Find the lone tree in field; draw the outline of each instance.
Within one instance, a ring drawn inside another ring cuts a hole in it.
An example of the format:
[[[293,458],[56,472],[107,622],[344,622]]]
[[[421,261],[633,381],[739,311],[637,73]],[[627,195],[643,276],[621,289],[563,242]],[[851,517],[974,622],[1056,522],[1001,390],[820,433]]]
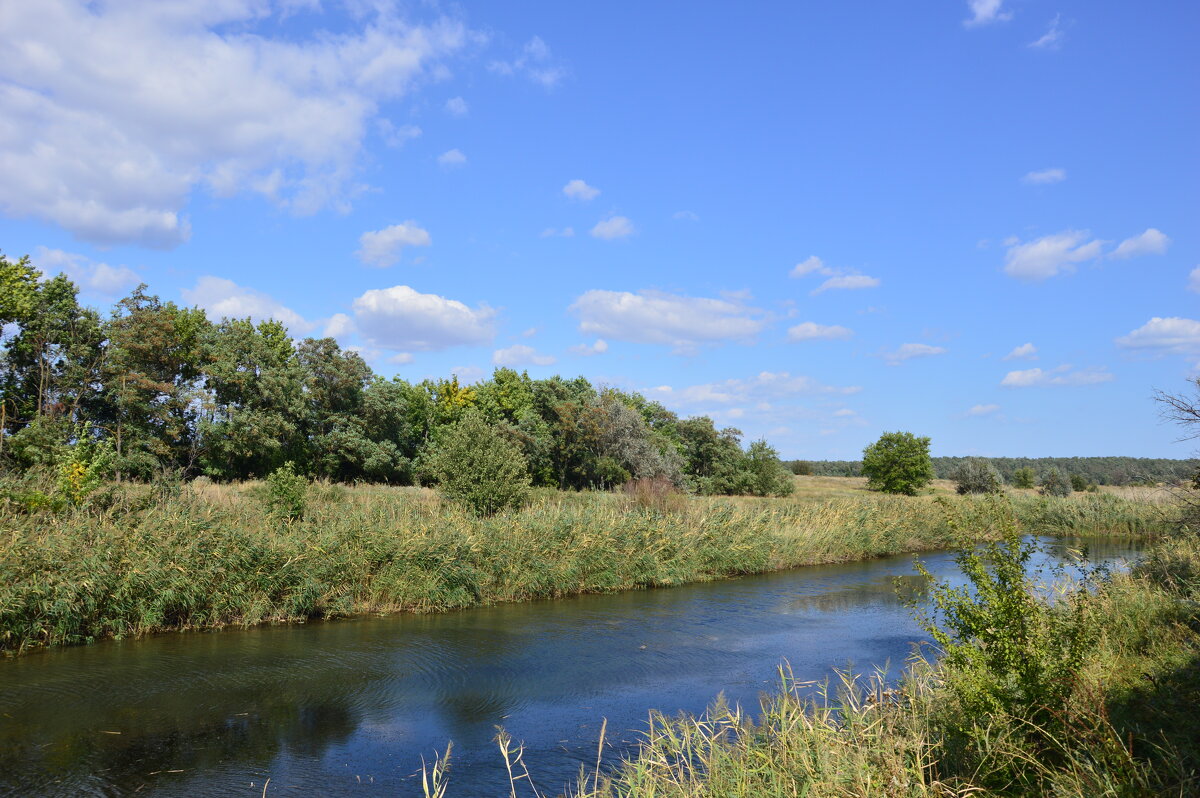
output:
[[[432,460],[430,470],[436,475],[440,491],[446,498],[464,505],[476,515],[489,516],[502,510],[519,508],[527,499],[530,487],[527,462],[521,448],[492,427],[477,413],[469,413],[448,431]]]
[[[907,495],[915,495],[933,480],[935,473],[929,450],[930,437],[917,437],[908,432],[884,433],[875,443],[865,447],[863,455],[862,472],[868,479],[868,487],[874,490]]]

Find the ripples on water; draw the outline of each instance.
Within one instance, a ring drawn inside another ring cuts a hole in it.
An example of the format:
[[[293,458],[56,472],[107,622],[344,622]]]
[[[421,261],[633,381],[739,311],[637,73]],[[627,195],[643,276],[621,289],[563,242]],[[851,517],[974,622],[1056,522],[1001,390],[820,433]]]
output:
[[[753,707],[760,692],[775,687],[777,665],[787,658],[799,679],[823,679],[836,667],[901,666],[921,634],[894,593],[893,580],[899,576],[913,593],[923,588],[907,556],[839,566],[824,566],[677,588],[483,608],[445,614],[362,619],[300,626],[179,634],[46,652],[0,663],[0,796],[154,795],[205,796],[259,795],[268,776],[272,794],[421,795],[414,772],[453,739],[452,795],[496,794],[506,777],[493,738],[498,724],[527,744],[526,760],[544,792],[556,793],[594,756],[600,721],[607,716],[612,759],[634,742],[649,710],[700,712],[722,690],[730,701]],[[1093,540],[1090,553],[1095,560],[1133,556],[1134,545]],[[923,558],[935,576],[954,573],[951,556],[937,553]],[[1049,546],[1052,558],[1064,556],[1064,543]]]

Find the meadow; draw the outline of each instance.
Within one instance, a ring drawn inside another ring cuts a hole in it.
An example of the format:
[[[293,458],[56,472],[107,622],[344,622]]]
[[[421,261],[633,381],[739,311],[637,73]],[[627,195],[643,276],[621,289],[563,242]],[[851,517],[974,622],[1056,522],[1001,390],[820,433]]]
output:
[[[697,496],[536,490],[528,507],[485,518],[471,516],[428,489],[318,483],[310,486],[304,517],[292,521],[270,511],[263,483],[214,484],[205,480],[164,488],[133,484],[108,484],[95,492],[87,506],[58,512],[26,510],[8,501],[0,509],[0,648],[12,655],[36,648],[167,631],[301,621],[369,613],[446,611],[488,603],[546,599],[581,593],[653,588],[795,567],[938,549],[995,538],[1005,514],[992,499],[954,496],[943,483],[919,498],[893,497],[867,491],[860,479],[797,476],[797,489],[790,498],[710,498]],[[1156,494],[1082,493],[1061,500],[1013,490],[1007,502],[1026,533],[1154,537],[1169,528],[1171,506]]]

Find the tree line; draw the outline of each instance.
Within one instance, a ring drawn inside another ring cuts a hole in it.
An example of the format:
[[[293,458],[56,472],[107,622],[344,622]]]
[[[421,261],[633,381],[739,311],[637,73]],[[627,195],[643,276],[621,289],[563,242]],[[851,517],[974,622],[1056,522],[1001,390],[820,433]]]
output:
[[[608,488],[635,479],[659,479],[700,493],[770,495],[791,492],[790,475],[771,446],[760,439],[743,448],[739,429],[717,428],[709,417],[684,418],[637,393],[593,385],[583,377],[536,379],[508,368],[497,368],[492,377],[467,386],[454,377],[416,382],[376,375],[360,355],[329,338],[294,340],[281,322],[230,318],[211,320],[201,308],[181,306],[148,293],[144,284],[116,303],[107,316],[78,302],[78,288],[64,275],[46,278],[25,258],[13,262],[0,254],[0,466],[18,472],[63,465],[66,450],[104,446],[110,473],[121,479],[151,480],[166,475],[233,480],[264,477],[288,463],[307,476],[345,482],[364,481],[404,485],[436,482],[435,454],[448,433],[469,416],[503,435],[523,452],[531,484],[569,489]]]
[[[985,458],[1008,484],[1015,484],[1019,472],[1031,471],[1040,477],[1054,470],[1078,476],[1090,483],[1105,485],[1125,485],[1166,482],[1175,483],[1192,479],[1200,465],[1200,459],[1141,458],[1112,456],[1108,457],[1045,457],[1039,458],[1007,457]],[[862,461],[832,461],[789,460],[785,464],[793,473],[823,476],[863,476]],[[954,457],[931,457],[937,479],[953,479],[965,461],[979,458]]]

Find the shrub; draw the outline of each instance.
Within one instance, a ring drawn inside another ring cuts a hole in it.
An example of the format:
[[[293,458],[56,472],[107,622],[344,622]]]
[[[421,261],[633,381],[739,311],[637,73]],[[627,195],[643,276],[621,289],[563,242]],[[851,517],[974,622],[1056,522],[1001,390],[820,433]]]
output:
[[[1069,481],[1073,491],[1080,492],[1086,491],[1089,487],[1089,481],[1083,476],[1076,473],[1072,473],[1069,478]]]
[[[296,473],[292,462],[288,461],[269,475],[266,480],[267,486],[267,502],[270,512],[275,516],[292,520],[298,520],[302,518],[306,509],[308,484],[305,476]]]
[[[1031,467],[1021,467],[1014,471],[1012,477],[1012,485],[1017,488],[1026,489],[1030,489],[1035,487],[1037,480],[1036,472]]]
[[[680,511],[685,505],[685,497],[666,476],[630,480],[622,486],[622,491],[629,498],[630,505],[646,509],[667,512]]]
[[[864,449],[862,472],[868,479],[868,488],[889,493],[914,495],[933,480],[935,473],[929,452],[930,437],[917,437],[908,432],[884,433],[875,443]]]
[[[1097,638],[1097,627],[1086,611],[1090,575],[1084,575],[1084,585],[1051,603],[1037,595],[1036,573],[1030,574],[1030,563],[1038,544],[1020,534],[1013,520],[1003,522],[1003,540],[980,547],[967,546],[954,558],[970,584],[959,586],[934,579],[919,561],[916,569],[929,581],[932,612],[922,608],[917,599],[906,599],[922,625],[942,651],[945,683],[959,702],[946,721],[959,733],[974,735],[980,719],[1000,714],[1027,720],[1028,733],[1036,737],[1064,731],[1062,708],[1074,690],[1079,669]],[[1036,741],[1045,744],[1049,736]]]
[[[795,490],[791,472],[779,460],[776,450],[767,444],[765,440],[752,442],[744,457],[742,467],[744,474],[744,493],[759,496],[773,496],[786,497]]]
[[[1040,492],[1044,495],[1062,497],[1070,496],[1073,491],[1071,482],[1063,472],[1059,469],[1052,469],[1043,476],[1041,483]]]
[[[988,460],[976,458],[969,458],[960,464],[950,478],[956,482],[956,491],[960,494],[986,494],[1002,492],[1002,480],[997,470]]]
[[[437,478],[439,490],[446,498],[461,504],[476,515],[489,516],[505,509],[521,507],[527,499],[530,487],[527,463],[520,447],[493,428],[477,413],[467,415],[447,432],[438,450],[429,458],[429,471]]]

